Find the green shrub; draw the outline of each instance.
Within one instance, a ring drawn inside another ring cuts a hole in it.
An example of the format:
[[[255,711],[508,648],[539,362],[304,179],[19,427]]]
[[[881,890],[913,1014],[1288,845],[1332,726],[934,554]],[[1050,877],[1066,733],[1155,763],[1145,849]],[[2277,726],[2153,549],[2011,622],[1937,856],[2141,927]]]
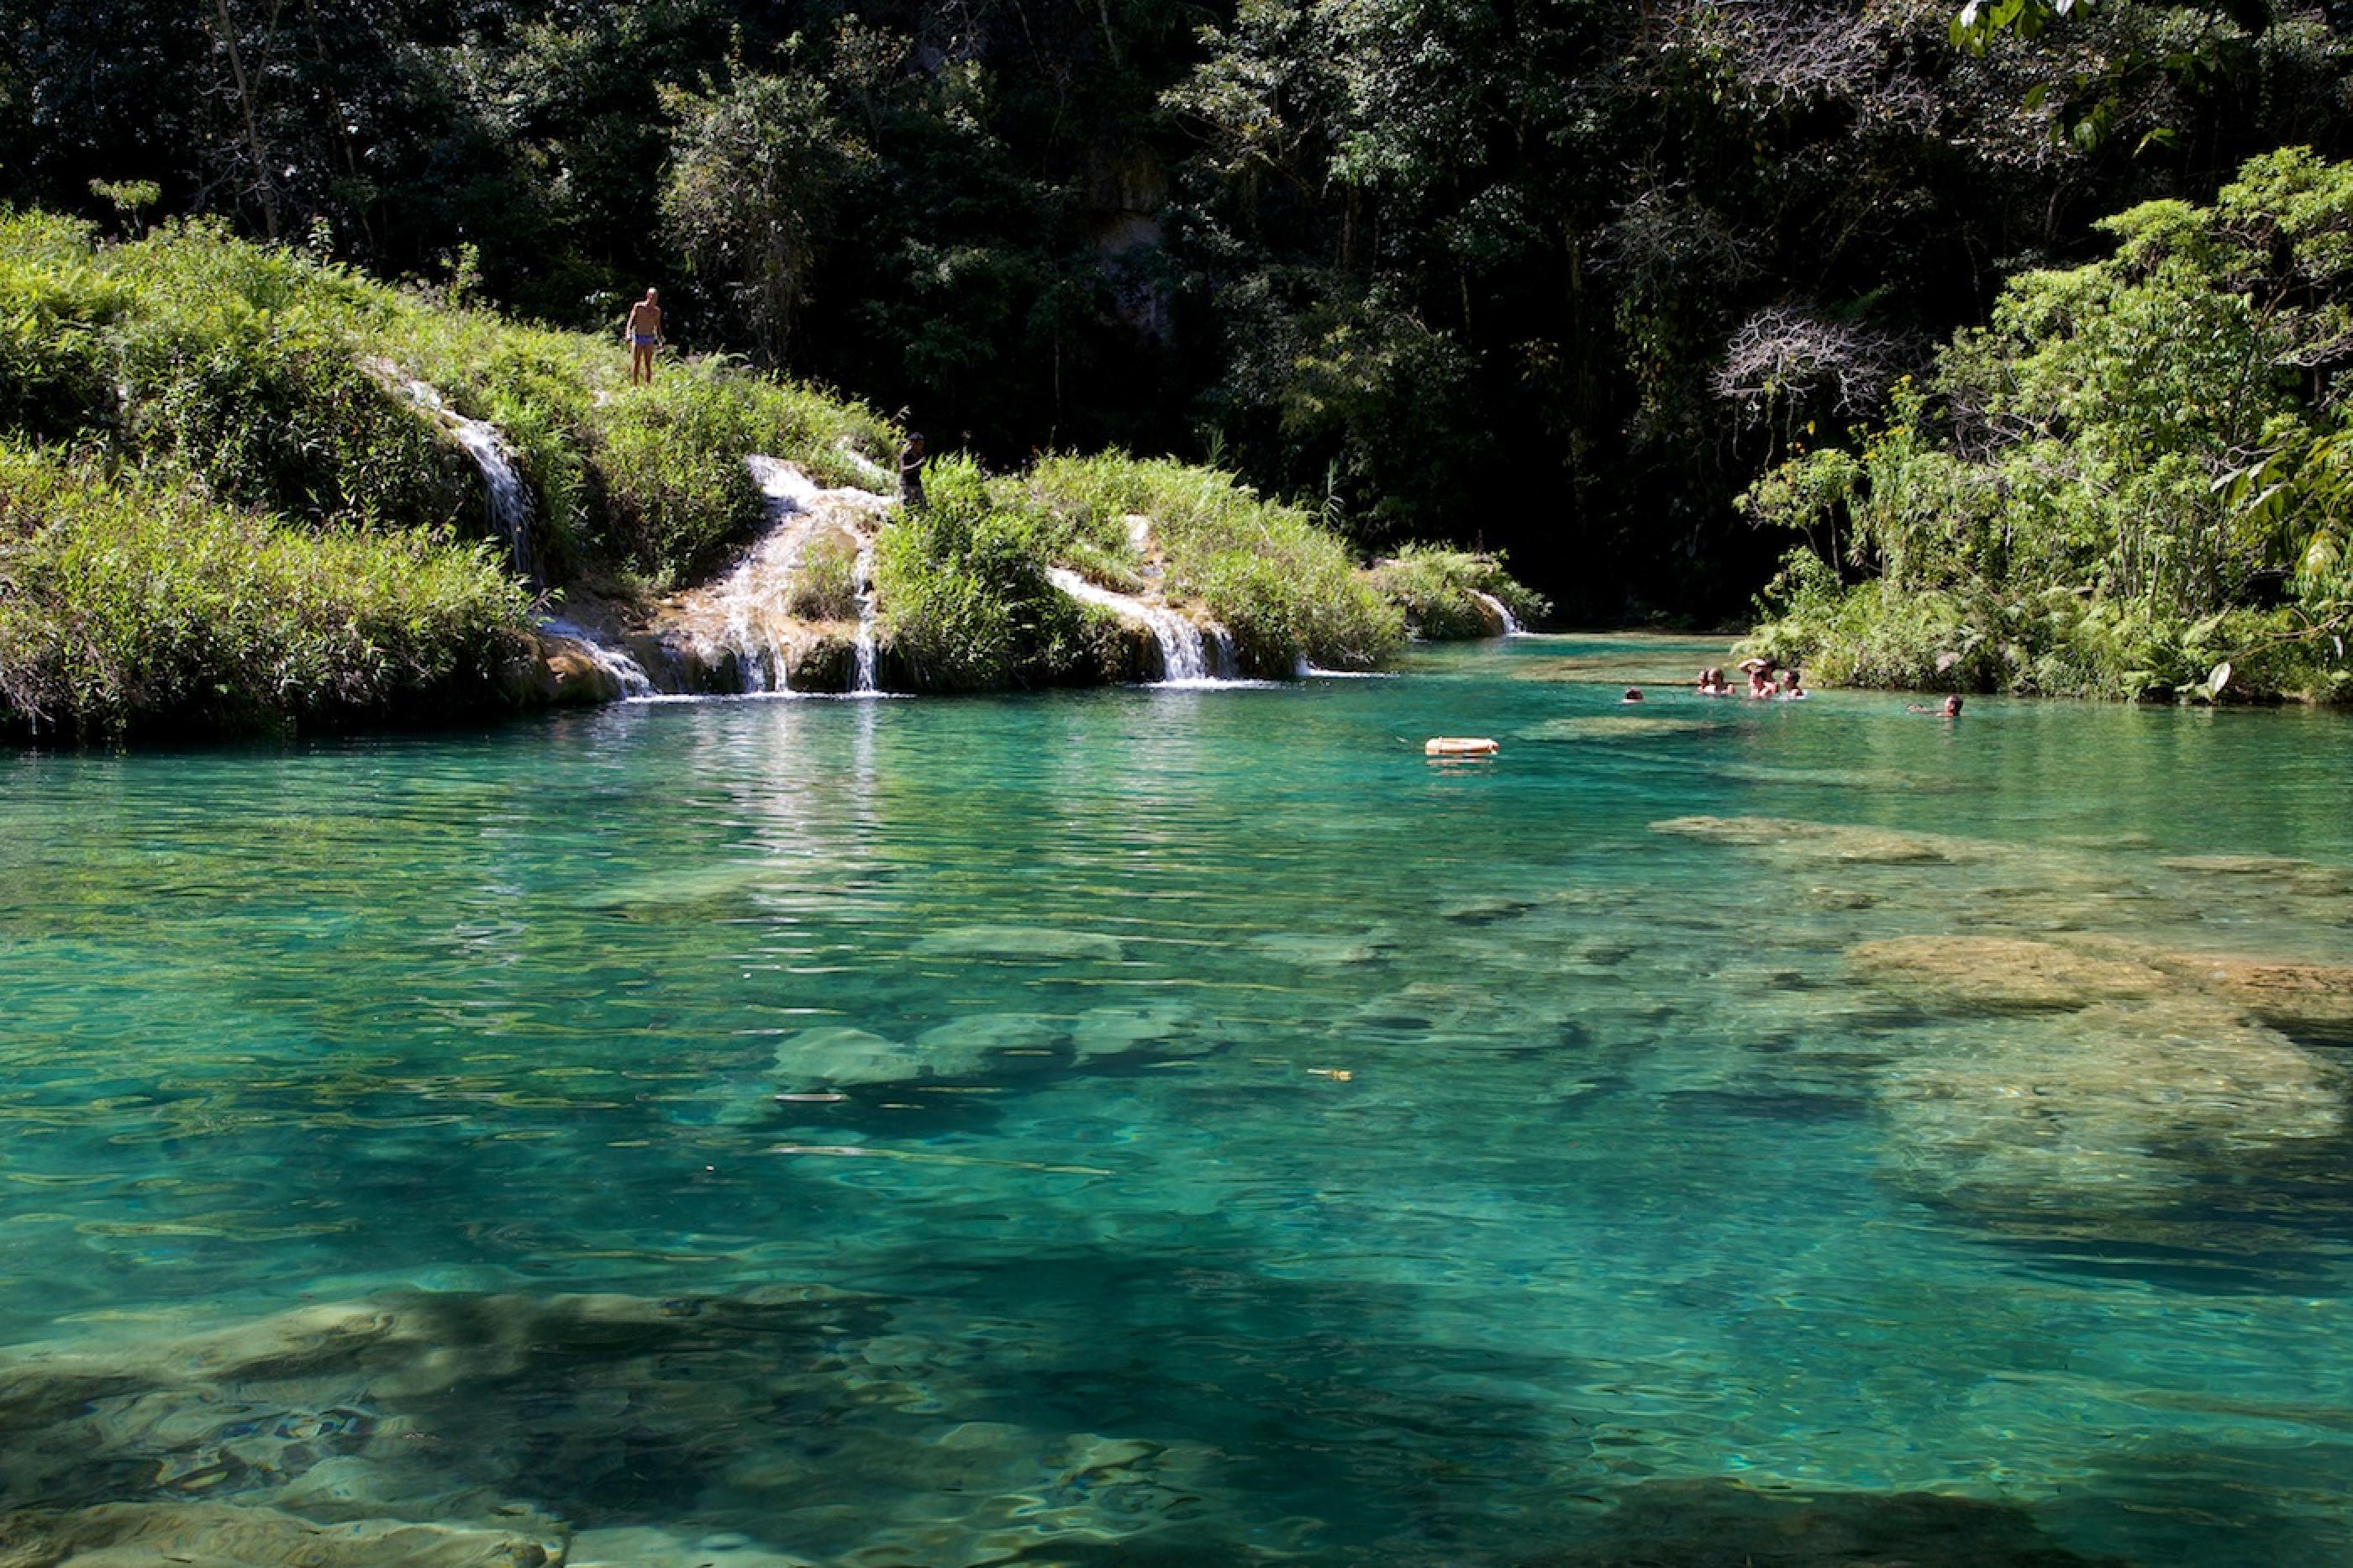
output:
[[[1403,612],[1408,625],[1417,635],[1434,640],[1486,637],[1498,630],[1477,595],[1484,593],[1505,605],[1514,616],[1524,623],[1540,618],[1550,611],[1550,602],[1510,576],[1501,552],[1474,552],[1412,542],[1373,568],[1369,576],[1374,588]]]
[[[675,583],[718,563],[729,546],[752,533],[762,518],[762,494],[743,459],[757,449],[744,399],[721,377],[699,369],[674,368],[649,386],[632,388],[598,405],[592,413],[590,458],[602,486],[608,521],[603,542],[613,555],[662,583]]]
[[[245,730],[438,712],[454,704],[480,706],[526,613],[525,596],[480,546],[457,546],[422,531],[315,531],[206,502],[179,472],[112,476],[50,452],[0,445],[0,727],[107,733],[158,730]]]
[[[216,223],[169,224],[138,243],[98,246],[87,226],[37,216],[0,218],[0,429],[34,438],[98,437],[132,459],[172,458],[201,475],[216,499],[330,526],[437,527],[481,514],[473,463],[416,412],[398,382],[423,380],[456,412],[499,426],[538,497],[542,558],[559,578],[597,562],[667,584],[712,565],[760,521],[759,498],[742,460],[755,451],[802,464],[825,483],[873,483],[871,465],[895,450],[895,432],[870,409],[807,387],[774,381],[718,360],[664,362],[650,389],[626,385],[626,353],[613,340],[538,328],[386,287],[290,251],[237,241]]]
[[[926,476],[926,506],[894,513],[877,542],[877,589],[892,654],[915,683],[940,690],[1044,685],[1098,677],[1116,665],[1121,629],[1115,617],[1070,598],[1045,576],[1068,532],[1067,523],[1038,507],[1006,508],[968,458],[934,461]]]
[[[1804,668],[1816,684],[1966,692],[2001,690],[2035,695],[2168,700],[2208,694],[2207,683],[2220,665],[2232,667],[2224,696],[2341,700],[2353,690],[2353,681],[2329,643],[2309,637],[2307,619],[2294,607],[2234,609],[2192,618],[2149,605],[2057,587],[1998,595],[1975,583],[1907,590],[1883,579],[1843,584],[1830,565],[1810,551],[1794,552],[1759,605],[1767,618],[1737,649]]]
[[[2353,168],[2292,147],[2250,160],[2211,206],[2152,200],[2106,220],[2114,254],[2079,268],[2025,272],[2009,280],[1986,327],[1957,333],[1925,385],[1901,381],[1856,451],[1802,452],[1752,488],[1745,503],[1757,521],[1803,533],[1809,543],[1767,595],[1755,647],[1805,656],[1821,680],[2159,698],[2215,695],[2211,678],[2228,663],[2230,695],[2332,697],[2353,684],[2343,638],[2353,627],[2353,587],[2343,546],[2353,509],[2353,423],[2323,374],[2298,367],[2333,365],[2353,320]]]
[[[857,548],[839,537],[828,534],[813,541],[803,552],[795,574],[786,608],[797,617],[817,620],[845,620],[856,618],[859,609],[860,572]]]
[[[1261,674],[1289,674],[1300,658],[1336,668],[1366,668],[1393,651],[1404,637],[1403,615],[1364,581],[1344,543],[1315,526],[1303,510],[1263,500],[1229,474],[1165,459],[1140,459],[1114,451],[1086,458],[1060,456],[1044,459],[1017,483],[1030,501],[1070,529],[1071,553],[1092,552],[1114,563],[1135,561],[1125,519],[1137,514],[1150,519],[1150,539],[1166,558],[1165,591],[1173,597],[1196,597],[1230,634],[1244,668]]]

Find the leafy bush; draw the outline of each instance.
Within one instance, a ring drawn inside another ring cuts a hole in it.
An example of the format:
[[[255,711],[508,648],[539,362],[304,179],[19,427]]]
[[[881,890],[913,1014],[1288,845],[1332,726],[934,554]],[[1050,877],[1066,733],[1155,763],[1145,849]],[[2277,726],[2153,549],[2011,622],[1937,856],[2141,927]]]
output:
[[[855,618],[859,611],[860,572],[857,549],[839,536],[828,534],[810,542],[799,560],[786,606],[794,616],[816,620],[846,620]]]
[[[1821,680],[2130,696],[2217,695],[2211,678],[2227,662],[2232,694],[2331,696],[2353,684],[2342,638],[2353,626],[2353,589],[2339,546],[2353,503],[2344,448],[2346,405],[2329,383],[2353,321],[2353,168],[2290,148],[2252,160],[2211,207],[2150,201],[2106,221],[2116,254],[2074,270],[2027,272],[2009,282],[1987,327],[1957,334],[1928,385],[1897,384],[1883,424],[1850,451],[1803,452],[1750,489],[1746,503],[1758,521],[1803,532],[1810,543],[1768,593],[1756,646],[1808,659]],[[1870,574],[1869,583],[1843,584],[1842,568]]]
[[[47,451],[0,445],[0,728],[115,733],[136,730],[241,730],[443,711],[451,704],[480,706],[525,617],[526,599],[481,546],[459,547],[422,531],[314,531],[205,501],[180,473],[110,475]]]
[[[1484,594],[1504,604],[1520,622],[1538,619],[1550,611],[1550,602],[1509,576],[1502,553],[1472,552],[1415,542],[1403,547],[1392,557],[1377,563],[1369,575],[1374,588],[1403,612],[1408,625],[1417,635],[1435,640],[1479,638],[1499,631],[1478,595]]]
[[[877,542],[877,585],[892,653],[918,685],[944,689],[1042,685],[1095,678],[1116,666],[1120,629],[1116,618],[1063,595],[1045,575],[1068,535],[1068,523],[1038,507],[1002,507],[976,466],[960,457],[933,463],[926,477],[927,505],[894,514]]]
[[[1316,527],[1303,510],[1264,500],[1227,473],[1165,459],[1141,459],[1113,451],[1091,457],[1056,456],[1043,460],[1018,483],[1021,496],[1070,528],[1073,553],[1093,552],[1120,565],[1137,563],[1125,519],[1138,515],[1150,519],[1149,538],[1166,558],[1165,589],[1171,596],[1197,598],[1231,635],[1243,666],[1258,673],[1288,675],[1300,657],[1337,668],[1367,667],[1394,650],[1404,637],[1403,616],[1363,579],[1344,543]]]

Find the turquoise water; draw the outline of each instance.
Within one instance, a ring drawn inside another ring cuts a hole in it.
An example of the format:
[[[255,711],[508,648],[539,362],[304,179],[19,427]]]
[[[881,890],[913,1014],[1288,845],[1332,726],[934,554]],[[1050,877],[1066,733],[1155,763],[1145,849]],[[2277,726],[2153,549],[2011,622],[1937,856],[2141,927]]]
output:
[[[164,1499],[575,1532],[575,1563],[1828,1561],[1869,1552],[1946,1561],[2320,1562],[2353,1556],[2353,1185],[2345,1027],[2324,995],[2268,1009],[2199,978],[2196,954],[2331,963],[2353,924],[2346,718],[1975,700],[1956,724],[1862,693],[1785,705],[1617,691],[1702,661],[1678,645],[1546,637],[1418,657],[1405,676],[1230,691],[632,705],[474,733],[182,752],[0,759],[0,1503],[59,1508]],[[283,1353],[290,1309],[357,1300],[374,1334]],[[2021,991],[2011,952],[2102,965],[2099,995]],[[1430,733],[1494,735],[1493,763],[1426,762]]]

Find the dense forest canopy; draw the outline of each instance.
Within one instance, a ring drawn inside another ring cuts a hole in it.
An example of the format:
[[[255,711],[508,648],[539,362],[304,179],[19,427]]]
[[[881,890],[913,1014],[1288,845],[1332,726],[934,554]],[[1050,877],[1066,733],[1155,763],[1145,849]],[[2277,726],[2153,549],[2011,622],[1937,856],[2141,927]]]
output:
[[[1735,500],[1795,442],[1861,421],[2021,270],[2092,262],[2113,244],[2096,221],[2153,198],[2210,202],[2248,158],[2288,143],[2346,153],[2348,54],[2329,12],[2287,6],[2032,3],[1409,0],[873,0],[873,4],[476,0],[6,0],[12,53],[0,67],[0,195],[95,217],[121,233],[188,212],[570,327],[606,328],[649,281],[662,286],[677,339],[839,384],[991,462],[1107,445],[1220,459],[1270,491],[1315,503],[1370,548],[1438,536],[1503,547],[1574,616],[1725,616],[1747,601],[1788,541],[1743,519]]]

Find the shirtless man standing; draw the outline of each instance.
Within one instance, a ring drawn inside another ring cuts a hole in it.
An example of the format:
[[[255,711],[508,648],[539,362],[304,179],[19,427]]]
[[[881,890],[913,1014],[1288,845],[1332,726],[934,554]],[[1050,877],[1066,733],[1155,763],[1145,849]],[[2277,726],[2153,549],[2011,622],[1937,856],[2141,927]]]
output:
[[[632,351],[630,384],[651,384],[655,353],[662,340],[662,313],[659,306],[657,289],[649,287],[644,298],[631,308],[625,332]]]

